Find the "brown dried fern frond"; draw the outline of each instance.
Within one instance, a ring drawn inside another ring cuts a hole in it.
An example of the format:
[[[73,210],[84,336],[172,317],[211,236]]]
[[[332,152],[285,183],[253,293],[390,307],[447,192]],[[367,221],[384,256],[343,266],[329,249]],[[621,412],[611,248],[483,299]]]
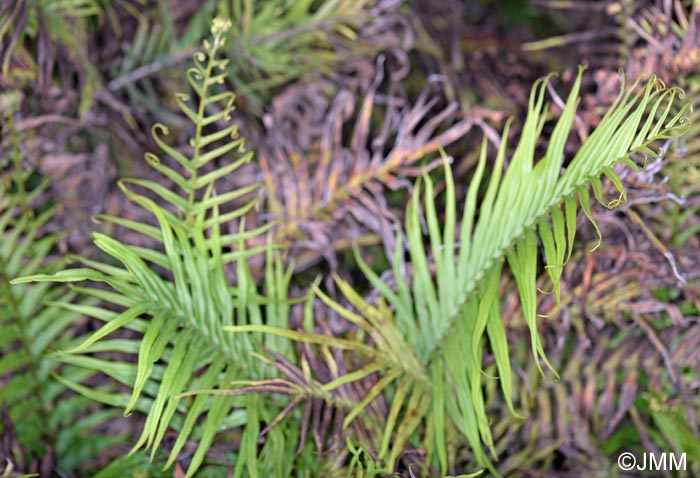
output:
[[[362,243],[383,243],[387,251],[394,251],[395,225],[400,218],[387,197],[387,190],[411,189],[406,178],[419,176],[424,170],[418,161],[460,139],[476,124],[484,124],[477,116],[458,118],[458,106],[455,102],[441,107],[439,97],[431,94],[431,87],[426,87],[414,103],[410,104],[400,89],[403,73],[393,70],[381,55],[372,71],[373,79],[366,89],[348,87],[334,93],[332,84],[325,81],[294,85],[274,101],[271,112],[263,118],[268,134],[260,143],[259,160],[264,175],[266,208],[271,216],[284,218],[284,225],[278,231],[277,241],[284,244],[293,241],[299,270],[323,258],[334,268],[336,251],[350,247],[354,238]]]

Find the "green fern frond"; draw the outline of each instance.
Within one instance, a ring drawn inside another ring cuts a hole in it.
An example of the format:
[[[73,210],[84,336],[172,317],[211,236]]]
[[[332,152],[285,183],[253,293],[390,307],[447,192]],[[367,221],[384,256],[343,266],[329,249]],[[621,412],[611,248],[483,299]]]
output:
[[[257,204],[250,197],[255,185],[217,195],[215,185],[220,178],[230,174],[252,158],[237,135],[237,125],[229,125],[234,95],[219,88],[225,77],[226,61],[216,57],[223,45],[228,22],[218,19],[212,25],[213,41],[204,43],[204,51],[194,55],[194,67],[187,72],[188,82],[197,95],[197,104],[191,107],[186,96],[176,98],[181,110],[193,123],[194,133],[190,141],[191,155],[185,155],[168,144],[162,136],[168,133],[166,126],[156,125],[152,134],[159,147],[178,164],[177,170],[150,153],[145,156],[149,164],[175,185],[171,188],[151,180],[121,180],[119,186],[129,199],[152,214],[158,227],[106,215],[99,218],[149,236],[159,244],[158,248],[135,247],[98,232],[93,235],[94,244],[120,265],[77,258],[86,267],[64,270],[52,275],[32,275],[12,282],[102,282],[111,288],[88,286],[73,287],[77,292],[110,305],[97,307],[60,301],[58,306],[105,322],[101,328],[72,347],[55,353],[56,360],[95,372],[101,372],[132,389],[130,394],[115,392],[112,386],[94,389],[66,374],[56,378],[89,398],[124,408],[125,416],[136,410],[147,414],[143,432],[132,448],[132,453],[143,447],[150,450],[152,460],[168,429],[179,432],[165,467],[171,466],[190,439],[199,442],[186,474],[191,477],[204,461],[206,453],[224,423],[254,423],[253,415],[266,413],[260,403],[252,399],[218,395],[183,396],[185,391],[224,388],[234,379],[261,378],[267,369],[249,357],[248,352],[267,345],[284,354],[290,351],[287,341],[259,336],[234,337],[223,329],[234,324],[261,324],[263,315],[275,326],[287,326],[286,310],[283,302],[267,307],[268,300],[259,295],[246,261],[250,256],[271,250],[271,246],[247,248],[246,239],[262,235],[271,225],[247,231],[242,216]],[[270,258],[268,292],[285,297],[290,275]],[[112,335],[123,328],[139,332],[141,339],[117,339]],[[248,470],[255,470],[257,449],[247,449],[253,456],[239,455],[239,464],[248,461]],[[220,227],[238,218],[239,233],[222,235]],[[224,268],[229,263],[235,269],[236,283],[232,289]],[[118,352],[117,357],[131,356],[137,360],[106,358],[104,352]],[[233,406],[246,411],[248,418],[234,418]],[[134,189],[143,189],[160,198],[160,203]],[[156,266],[166,269],[171,280],[156,272]],[[245,200],[243,207],[232,207],[232,200]],[[286,454],[276,451],[271,453],[277,462]],[[239,158],[227,161],[232,152]]]
[[[594,224],[588,202],[588,184],[592,186],[598,200],[607,205],[601,195],[600,178],[603,174],[621,186],[613,167],[619,161],[635,167],[630,158],[635,153],[653,154],[649,146],[657,140],[680,134],[687,128],[681,124],[682,112],[669,118],[670,107],[679,91],[675,89],[664,89],[654,80],[638,93],[632,88],[621,93],[598,127],[561,175],[563,151],[574,117],[582,71],[580,71],[562,114],[555,127],[545,156],[535,164],[534,147],[546,120],[544,104],[546,79],[534,86],[521,138],[502,180],[500,178],[505,156],[505,134],[487,190],[476,217],[476,194],[486,159],[485,147],[464,208],[456,259],[453,252],[456,211],[452,180],[446,167],[447,197],[445,227],[439,231],[430,180],[426,177],[424,207],[426,211],[432,256],[436,267],[434,285],[426,268],[427,256],[420,244],[422,235],[418,220],[418,191],[414,197],[412,212],[408,214],[406,231],[411,247],[411,260],[414,266],[413,296],[417,303],[417,321],[403,320],[412,327],[406,331],[428,368],[445,366],[445,375],[441,378],[458,392],[445,394],[445,409],[456,426],[468,423],[464,430],[479,464],[489,466],[481,451],[481,442],[495,455],[481,388],[482,340],[486,337],[493,350],[504,396],[512,411],[511,370],[505,331],[500,320],[498,292],[501,269],[506,261],[516,281],[526,322],[530,331],[532,352],[539,371],[541,360],[554,371],[545,356],[537,329],[536,293],[538,240],[542,242],[554,290],[559,289],[560,269],[571,249],[576,229],[576,197],[581,208]],[[420,301],[425,301],[425,313],[420,311]]]
[[[54,215],[56,208],[43,200],[48,184],[44,181],[37,183],[37,171],[21,169],[22,157],[19,147],[20,137],[12,127],[12,120],[9,114],[3,126],[0,144],[0,330],[0,407],[3,411],[0,421],[0,432],[6,446],[14,447],[12,456],[3,456],[2,472],[10,473],[12,466],[20,472],[32,462],[42,463],[42,467],[57,468],[72,474],[81,467],[85,470],[98,448],[110,447],[121,442],[125,438],[121,434],[110,437],[95,433],[93,429],[111,419],[115,413],[107,410],[88,410],[89,399],[69,393],[67,387],[51,381],[51,375],[59,370],[60,364],[49,358],[54,347],[71,347],[70,328],[81,321],[81,315],[73,311],[62,311],[49,305],[54,301],[72,301],[77,294],[63,286],[46,283],[10,287],[10,279],[22,273],[34,274],[54,272],[64,266],[63,261],[50,260],[49,256],[58,241],[57,235],[44,233],[46,224]],[[72,367],[63,367],[67,373],[77,373]],[[82,300],[82,306],[89,307],[90,301]]]
[[[604,175],[621,185],[612,167],[618,162],[631,163],[630,155],[640,152],[653,154],[649,147],[654,141],[682,133],[681,113],[669,119],[669,109],[679,90],[662,88],[653,80],[636,95],[633,88],[621,94],[592,135],[561,174],[564,146],[573,122],[582,72],[580,71],[563,112],[555,127],[545,156],[535,164],[534,147],[546,119],[544,106],[545,80],[534,86],[521,138],[502,180],[500,178],[505,156],[505,134],[487,190],[476,217],[476,194],[486,159],[485,147],[464,208],[456,259],[453,252],[456,211],[452,180],[446,167],[447,197],[445,225],[441,235],[437,221],[430,180],[427,176],[423,205],[426,210],[432,255],[436,267],[434,285],[426,266],[427,256],[422,247],[417,207],[419,200],[416,192],[408,218],[406,231],[411,247],[411,260],[414,266],[413,296],[417,303],[417,321],[404,320],[408,324],[415,324],[406,332],[428,367],[445,367],[445,376],[439,377],[458,391],[445,396],[446,411],[456,425],[467,423],[464,431],[480,464],[489,465],[480,451],[482,442],[495,455],[481,390],[481,370],[482,340],[486,336],[493,350],[506,402],[512,404],[511,373],[505,330],[500,320],[498,292],[501,269],[506,261],[516,281],[526,322],[530,331],[532,351],[539,371],[541,360],[554,371],[545,356],[537,329],[536,293],[538,239],[543,245],[554,290],[559,289],[560,269],[566,254],[570,254],[576,226],[576,195],[583,211],[594,223],[588,204],[588,184],[592,187],[599,201],[603,202],[599,178]],[[420,301],[425,301],[425,313],[420,311]]]
[[[684,108],[672,117],[670,111],[679,90],[665,88],[654,79],[637,93],[634,87],[622,91],[597,128],[562,173],[565,144],[573,124],[582,74],[581,69],[554,130],[545,156],[535,162],[535,145],[547,120],[545,102],[547,79],[540,80],[533,88],[521,139],[504,173],[507,127],[482,200],[477,204],[477,192],[486,168],[487,149],[485,141],[474,176],[469,188],[458,231],[455,189],[449,166],[445,165],[446,201],[443,226],[439,224],[431,179],[426,175],[416,187],[407,211],[405,233],[410,249],[411,281],[407,280],[402,250],[397,247],[393,265],[398,290],[391,290],[357,255],[358,263],[372,284],[382,293],[385,305],[369,305],[340,280],[336,281],[358,315],[320,295],[333,309],[365,331],[376,349],[366,356],[371,364],[345,378],[346,382],[365,378],[374,365],[383,367],[383,376],[352,416],[356,416],[372,399],[392,387],[396,396],[386,418],[385,430],[378,446],[380,456],[392,469],[403,448],[424,422],[429,465],[434,456],[444,473],[448,468],[445,438],[447,428],[455,428],[466,437],[477,463],[498,474],[484,451],[484,446],[496,457],[483,391],[482,359],[485,338],[493,352],[504,398],[513,413],[512,373],[505,330],[500,317],[499,285],[506,263],[515,278],[537,368],[542,374],[541,361],[555,373],[546,357],[539,337],[536,304],[539,249],[538,242],[543,246],[549,276],[555,291],[559,288],[562,267],[572,249],[579,206],[595,226],[589,203],[589,185],[599,201],[609,207],[624,199],[624,190],[613,167],[620,162],[636,167],[631,158],[634,154],[651,155],[654,141],[682,134],[687,129],[682,119]],[[609,203],[602,196],[601,176],[607,176],[620,191],[620,198]],[[429,249],[425,247],[419,210],[425,210]],[[290,338],[310,342],[321,340],[309,334]],[[361,350],[360,344],[350,348]]]

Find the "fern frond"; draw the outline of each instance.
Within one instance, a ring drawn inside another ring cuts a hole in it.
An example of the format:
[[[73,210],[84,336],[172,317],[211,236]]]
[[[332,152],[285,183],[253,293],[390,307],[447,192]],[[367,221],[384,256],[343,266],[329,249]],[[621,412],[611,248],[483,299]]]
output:
[[[268,134],[260,148],[259,160],[264,176],[267,212],[285,219],[276,233],[276,241],[304,251],[296,254],[298,270],[303,270],[323,257],[335,269],[337,251],[350,248],[354,240],[360,240],[368,244],[383,243],[389,255],[393,249],[395,224],[401,222],[388,201],[384,191],[410,189],[411,183],[405,178],[419,176],[422,171],[417,162],[462,138],[479,121],[474,116],[456,119],[458,104],[454,102],[438,107],[439,97],[433,95],[428,85],[412,104],[407,98],[394,95],[406,72],[391,70],[382,55],[371,68],[374,74],[367,86],[360,91],[344,90],[330,96],[327,86],[323,81],[302,85],[293,85],[276,100],[285,108],[275,107],[268,119]],[[352,136],[342,134],[344,130],[352,130]],[[379,100],[389,94],[390,101]],[[299,109],[303,114],[289,114]],[[375,118],[383,119],[375,126]],[[430,166],[440,166],[438,160]]]
[[[681,124],[682,112],[669,118],[669,107],[678,93],[676,89],[665,90],[653,79],[637,94],[633,88],[622,92],[594,132],[561,174],[564,144],[572,126],[582,71],[580,71],[562,114],[555,127],[545,156],[535,164],[533,147],[545,121],[544,104],[546,79],[533,88],[528,115],[523,128],[521,140],[501,181],[500,175],[504,154],[501,150],[476,219],[473,196],[468,198],[463,217],[455,269],[450,265],[454,260],[451,239],[440,240],[436,223],[429,224],[431,247],[436,266],[436,293],[424,268],[416,265],[427,262],[423,251],[418,247],[411,249],[411,260],[426,278],[423,282],[414,280],[414,297],[428,297],[429,305],[441,315],[432,316],[431,328],[410,329],[406,336],[416,338],[415,347],[425,351],[424,357],[428,366],[434,361],[444,361],[446,368],[445,381],[467,380],[473,396],[457,398],[452,393],[446,396],[448,412],[455,423],[473,423],[472,413],[476,414],[480,426],[468,428],[467,436],[478,459],[480,447],[476,432],[484,444],[495,454],[484,408],[480,374],[482,337],[487,337],[493,350],[506,402],[511,403],[511,372],[505,332],[500,321],[498,293],[500,270],[506,260],[516,281],[526,322],[530,331],[532,352],[538,368],[541,360],[553,370],[544,354],[537,328],[536,293],[538,238],[543,242],[550,278],[556,291],[559,287],[560,275],[555,269],[562,266],[566,252],[570,253],[575,230],[576,198],[589,219],[588,184],[597,192],[602,174],[615,179],[614,163],[624,162],[633,166],[629,157],[636,152],[650,153],[650,144],[657,140],[680,134],[687,128]],[[407,234],[416,244],[421,233],[417,226],[417,211],[408,217]],[[447,199],[444,235],[448,234],[456,213],[455,200]],[[434,202],[429,194],[430,179],[426,177],[426,197],[423,203],[428,217],[435,214]],[[469,187],[473,190],[480,184],[476,178]],[[452,183],[448,172],[447,183]],[[480,164],[487,156],[482,154]]]
[[[177,165],[177,169],[150,152],[146,157],[147,162],[175,186],[171,187],[151,180],[123,180],[118,184],[128,199],[154,215],[158,227],[109,216],[98,217],[148,236],[158,242],[159,248],[135,247],[98,232],[93,235],[95,245],[120,265],[78,258],[86,267],[63,270],[53,275],[32,275],[12,282],[101,282],[112,289],[87,285],[74,288],[78,293],[108,303],[99,307],[71,304],[68,300],[58,301],[58,306],[105,322],[101,328],[72,347],[56,353],[55,359],[95,372],[100,372],[132,389],[127,395],[106,387],[96,390],[65,374],[58,379],[89,398],[124,408],[125,416],[136,410],[147,414],[144,429],[130,452],[143,448],[150,449],[152,460],[168,429],[174,429],[179,433],[164,467],[172,465],[190,439],[199,442],[186,474],[191,477],[203,462],[216,434],[226,422],[252,423],[253,419],[234,420],[234,406],[250,414],[267,414],[259,402],[245,398],[217,395],[184,396],[185,391],[224,388],[234,379],[262,378],[265,367],[247,355],[266,344],[281,353],[290,353],[289,344],[283,340],[258,336],[234,337],[223,330],[230,325],[260,324],[264,313],[273,326],[287,325],[284,305],[279,303],[265,311],[267,300],[259,295],[246,261],[250,256],[271,250],[272,246],[248,248],[246,240],[263,234],[271,225],[246,231],[244,219],[239,220],[239,233],[222,235],[220,229],[255,206],[256,200],[251,198],[255,185],[217,195],[216,182],[253,158],[237,135],[237,125],[229,125],[234,95],[219,88],[225,77],[226,61],[218,58],[217,53],[224,45],[224,35],[229,23],[217,18],[212,25],[213,41],[204,43],[204,51],[196,54],[186,78],[198,97],[193,107],[182,94],[176,99],[182,111],[192,121],[194,132],[190,140],[191,154],[186,155],[165,142],[166,126],[155,125],[152,136],[160,147]],[[275,295],[286,296],[286,286],[291,278],[278,263],[271,270],[267,288]],[[112,335],[125,328],[139,332],[140,339],[119,339]],[[248,461],[248,470],[255,470],[257,450],[252,448],[250,457],[240,456],[241,463]],[[228,264],[235,269],[236,283],[232,289],[224,269]],[[273,462],[286,454],[273,452]],[[159,198],[159,203],[136,188]],[[116,360],[105,352],[118,352]],[[244,201],[243,206],[234,205],[233,200]],[[167,270],[166,274],[159,273],[157,267]],[[237,159],[227,159],[235,152]]]
[[[538,251],[537,240],[542,240],[554,289],[558,289],[560,277],[556,270],[562,266],[566,250],[570,253],[575,229],[576,197],[587,216],[592,219],[588,207],[588,184],[597,190],[601,175],[616,177],[613,166],[618,161],[629,163],[634,152],[649,152],[649,145],[657,140],[682,133],[685,127],[680,125],[681,113],[669,119],[669,108],[678,92],[674,89],[664,90],[653,80],[636,95],[633,89],[623,92],[597,128],[561,175],[563,148],[572,125],[581,77],[580,73],[554,130],[545,157],[535,164],[534,145],[545,121],[543,106],[546,80],[533,88],[529,110],[520,141],[503,179],[499,178],[505,152],[501,150],[477,219],[470,197],[464,210],[456,270],[446,265],[454,261],[450,239],[440,240],[436,224],[429,224],[431,246],[436,265],[437,300],[428,302],[440,313],[428,329],[411,329],[406,336],[424,338],[415,344],[418,349],[426,347],[425,359],[427,364],[439,358],[446,363],[446,382],[468,377],[473,396],[458,399],[460,412],[450,414],[455,423],[473,422],[470,409],[475,411],[481,425],[469,430],[468,437],[478,458],[479,445],[475,432],[477,427],[482,442],[494,451],[480,392],[481,342],[486,335],[494,351],[504,396],[511,403],[511,371],[506,352],[507,346],[505,333],[500,321],[498,293],[500,270],[506,260],[516,280],[524,314],[531,336],[531,346],[538,369],[541,360],[552,369],[544,354],[537,329],[536,287]],[[432,285],[426,276],[425,282],[414,281],[414,297],[430,296]],[[445,235],[456,212],[454,201],[447,199]],[[425,262],[424,255],[418,247],[411,250],[413,266]],[[418,243],[417,212],[412,215],[413,227],[406,233]],[[432,198],[427,195],[424,204],[428,217],[435,214]],[[469,343],[472,354],[464,354],[460,340]],[[480,184],[476,179],[469,188],[474,189]],[[431,180],[426,177],[426,193]],[[447,401],[455,396],[447,393]],[[483,153],[479,163],[486,161]]]
[[[54,234],[45,234],[46,225],[54,216],[57,208],[47,203],[43,197],[48,185],[44,180],[35,186],[37,171],[21,169],[22,155],[19,148],[20,136],[13,130],[11,117],[4,123],[0,144],[0,269],[0,380],[0,434],[3,438],[3,472],[10,473],[12,467],[21,472],[40,462],[42,469],[58,468],[69,474],[87,468],[97,449],[120,444],[124,437],[120,435],[110,437],[94,432],[94,428],[105,423],[115,415],[112,411],[101,409],[88,411],[89,399],[69,393],[67,387],[50,379],[62,366],[50,358],[51,351],[58,347],[70,347],[72,343],[69,332],[70,328],[82,320],[79,311],[62,311],[49,305],[54,301],[70,301],[76,299],[76,293],[63,286],[45,283],[10,287],[10,279],[22,273],[35,274],[54,272],[64,266],[64,262],[49,259],[59,238]],[[77,373],[72,367],[63,367],[67,373]],[[89,307],[90,301],[83,300],[79,305]],[[12,454],[4,455],[8,449]]]
[[[560,287],[560,269],[571,252],[579,206],[595,225],[589,204],[589,186],[599,201],[609,205],[602,196],[601,176],[611,178],[613,185],[622,186],[612,166],[620,162],[636,167],[630,158],[634,153],[651,154],[654,141],[679,135],[687,129],[682,120],[683,110],[671,117],[669,110],[680,90],[666,89],[654,79],[636,94],[635,87],[623,90],[598,127],[562,172],[565,143],[572,127],[583,70],[580,70],[564,109],[554,129],[545,156],[535,162],[535,144],[547,120],[545,104],[546,79],[540,80],[533,88],[521,139],[504,173],[507,127],[483,199],[477,204],[477,192],[486,168],[486,141],[463,208],[461,226],[457,222],[457,206],[450,168],[445,164],[446,199],[444,226],[439,224],[431,179],[427,174],[416,187],[407,211],[405,231],[410,250],[411,282],[406,277],[402,251],[398,248],[393,260],[397,291],[390,290],[357,254],[358,263],[390,307],[370,305],[338,280],[340,288],[359,313],[350,312],[327,300],[332,307],[366,332],[377,350],[368,358],[381,361],[386,370],[371,392],[374,397],[395,386],[396,399],[385,421],[385,431],[378,448],[391,469],[408,439],[425,423],[430,457],[436,456],[443,471],[448,469],[445,435],[447,427],[455,428],[466,437],[477,463],[498,474],[483,450],[484,445],[494,458],[496,454],[483,393],[482,355],[487,341],[493,352],[504,398],[513,413],[512,373],[505,330],[500,317],[499,284],[506,263],[516,281],[536,366],[542,374],[541,361],[554,372],[546,357],[538,331],[537,310],[538,240],[543,244],[549,275],[555,291]],[[424,248],[420,214],[421,207],[425,212],[429,249]],[[310,337],[294,337],[298,340],[316,341]],[[407,367],[406,358],[416,356]],[[365,377],[361,374],[350,379],[355,380]]]

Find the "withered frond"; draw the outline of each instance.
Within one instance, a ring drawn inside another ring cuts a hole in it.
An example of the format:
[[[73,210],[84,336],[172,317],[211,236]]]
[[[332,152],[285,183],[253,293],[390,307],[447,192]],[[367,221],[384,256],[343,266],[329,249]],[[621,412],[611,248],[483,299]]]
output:
[[[336,251],[350,247],[354,238],[365,244],[381,242],[389,253],[394,250],[395,226],[401,219],[388,198],[387,190],[410,189],[409,177],[419,176],[425,169],[419,164],[420,160],[463,137],[480,120],[470,117],[458,118],[458,107],[456,103],[440,106],[440,100],[427,86],[414,103],[410,105],[398,84],[405,76],[381,56],[370,71],[359,72],[374,78],[366,88],[345,88],[335,94],[329,94],[332,85],[322,80],[304,85],[293,85],[273,102],[272,111],[264,117],[267,137],[260,142],[259,161],[264,174],[267,211],[274,217],[283,217],[286,223],[278,232],[278,242],[294,241],[300,270],[323,257],[334,267]]]

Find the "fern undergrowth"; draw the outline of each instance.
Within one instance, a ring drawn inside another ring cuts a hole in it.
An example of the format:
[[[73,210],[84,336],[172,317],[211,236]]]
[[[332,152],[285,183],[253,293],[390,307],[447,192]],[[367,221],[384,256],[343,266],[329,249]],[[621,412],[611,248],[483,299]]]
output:
[[[304,330],[291,329],[288,289],[292,276],[272,244],[249,248],[250,238],[264,238],[275,222],[247,231],[245,216],[256,208],[257,184],[218,194],[216,183],[252,159],[230,118],[235,95],[221,89],[227,62],[216,57],[223,45],[226,22],[214,20],[213,38],[195,58],[186,78],[195,95],[194,106],[184,94],[175,99],[195,130],[186,155],[166,142],[168,128],[156,124],[152,135],[169,161],[148,153],[146,159],[173,187],[149,180],[124,179],[118,185],[129,199],[153,214],[158,226],[118,217],[98,217],[147,236],[159,243],[157,248],[136,247],[98,232],[93,242],[111,259],[104,261],[70,257],[84,266],[55,272],[22,269],[27,275],[13,284],[75,282],[68,296],[51,298],[49,311],[68,325],[78,313],[104,323],[96,332],[57,345],[52,368],[56,382],[77,391],[82,397],[146,415],[142,433],[131,451],[146,448],[154,459],[169,429],[177,432],[164,467],[187,457],[187,476],[196,476],[219,432],[225,441],[237,441],[234,476],[320,476],[344,470],[343,456],[359,467],[359,451],[348,442],[339,446],[340,463],[323,464],[305,430],[306,414],[295,405],[322,401],[344,411],[345,439],[355,439],[353,425],[361,421],[373,434],[360,440],[389,474],[409,443],[425,448],[425,473],[434,465],[445,475],[455,467],[454,436],[467,441],[477,467],[487,468],[497,477],[496,456],[484,394],[485,382],[495,380],[481,370],[486,352],[493,354],[503,397],[515,415],[511,356],[500,312],[499,286],[508,269],[517,284],[535,362],[551,369],[539,337],[536,305],[538,261],[543,259],[557,300],[562,268],[573,250],[579,209],[595,224],[590,207],[590,189],[601,203],[611,207],[625,200],[624,188],[613,168],[619,162],[635,167],[631,155],[654,155],[653,142],[679,135],[686,129],[680,113],[669,113],[680,91],[652,80],[643,88],[625,88],[598,126],[568,165],[563,164],[564,148],[574,121],[583,70],[579,74],[553,131],[544,157],[535,160],[535,147],[549,118],[545,97],[547,78],[536,83],[518,145],[506,168],[507,126],[493,166],[487,174],[487,142],[482,143],[481,155],[464,203],[458,205],[450,166],[445,162],[445,209],[438,211],[432,179],[426,174],[414,189],[403,231],[398,231],[393,266],[396,288],[388,287],[356,251],[357,263],[381,296],[377,304],[370,303],[338,276],[335,282],[353,309],[344,307],[315,285],[306,300]],[[346,363],[359,365],[346,373],[335,369],[330,380],[313,375],[294,342],[314,343],[322,356],[332,357],[332,348],[349,357]],[[335,337],[317,332],[313,305],[316,298],[356,327],[348,336]],[[246,261],[258,253],[266,256],[265,279],[259,288]],[[379,421],[366,410],[381,395],[391,404]],[[609,178],[621,195],[610,202],[603,197],[602,177]],[[364,397],[342,393],[351,383],[373,383]],[[100,374],[110,377],[109,384],[94,388],[88,380]],[[237,224],[237,233],[221,233],[231,223]],[[189,455],[185,444],[195,441],[198,445]],[[478,197],[481,181],[487,183],[484,197]],[[16,266],[6,272],[8,278],[20,273]],[[404,261],[404,242],[409,246],[408,261]],[[75,294],[93,302],[74,302]],[[260,354],[267,350],[274,360]],[[290,404],[281,395],[292,396]]]

